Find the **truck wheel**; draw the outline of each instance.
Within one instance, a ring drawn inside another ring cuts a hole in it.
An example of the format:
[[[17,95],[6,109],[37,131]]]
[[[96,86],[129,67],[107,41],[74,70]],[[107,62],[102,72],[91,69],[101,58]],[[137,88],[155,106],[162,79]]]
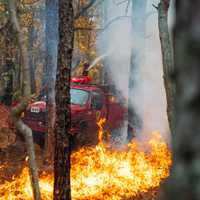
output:
[[[44,150],[45,140],[45,135],[46,133],[39,132],[35,131],[33,131],[33,137],[34,143],[38,144],[42,150],[43,148]]]

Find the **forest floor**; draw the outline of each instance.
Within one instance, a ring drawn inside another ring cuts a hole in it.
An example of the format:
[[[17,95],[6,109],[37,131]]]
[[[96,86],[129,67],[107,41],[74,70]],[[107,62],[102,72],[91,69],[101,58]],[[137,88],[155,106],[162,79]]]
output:
[[[26,147],[25,143],[22,138],[23,137],[17,136],[16,131],[12,125],[9,108],[5,107],[4,105],[0,104],[0,183],[3,181],[12,179],[12,176],[15,175],[20,174],[20,173],[25,165],[27,165],[26,160]],[[38,163],[41,164],[41,154],[42,156],[41,150],[38,145],[35,145]]]
[[[20,175],[25,166],[27,166],[26,155],[26,147],[25,143],[21,137],[20,136],[16,136],[15,132],[17,132],[11,127],[9,127],[10,125],[9,109],[8,109],[0,104],[0,184],[2,184],[6,181],[12,181],[13,176],[17,176]],[[141,193],[136,197],[127,200],[157,200],[158,198],[158,192],[159,190],[160,189],[156,188],[144,193]],[[42,151],[38,145],[35,145],[37,162],[41,170],[43,170],[44,169],[42,164]],[[9,136],[5,136],[6,132]],[[49,168],[48,167],[46,168],[45,166],[45,170]],[[49,169],[53,169],[50,166]]]
[[[24,167],[25,166],[27,166],[26,158],[26,154],[25,145],[23,141],[18,140],[16,143],[17,144],[12,145],[6,149],[5,149],[2,151],[0,151],[0,184],[1,184],[5,181],[12,181],[12,177],[15,176],[19,175],[21,174]],[[138,194],[138,196],[127,200],[157,200],[158,198],[158,187],[147,192]],[[38,146],[37,145],[37,157],[39,157],[38,155],[41,155],[41,152]],[[41,161],[41,157],[37,160]]]
[[[27,157],[26,151],[26,147],[25,142],[21,140],[22,139],[17,137],[16,142],[8,147],[4,149],[0,149],[0,183],[5,180],[7,181],[12,180],[12,177],[18,175],[20,175],[24,167],[27,166],[26,155]],[[36,154],[37,162],[40,167],[42,166],[42,152],[39,146],[37,145],[35,145]]]

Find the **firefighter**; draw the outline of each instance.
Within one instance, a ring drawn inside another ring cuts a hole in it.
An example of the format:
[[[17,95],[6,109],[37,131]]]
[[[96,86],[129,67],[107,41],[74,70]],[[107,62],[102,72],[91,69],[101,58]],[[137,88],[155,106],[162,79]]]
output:
[[[88,72],[90,72],[88,70],[90,65],[88,64],[90,63],[85,62],[83,65],[83,71],[82,75],[84,76],[88,76]]]

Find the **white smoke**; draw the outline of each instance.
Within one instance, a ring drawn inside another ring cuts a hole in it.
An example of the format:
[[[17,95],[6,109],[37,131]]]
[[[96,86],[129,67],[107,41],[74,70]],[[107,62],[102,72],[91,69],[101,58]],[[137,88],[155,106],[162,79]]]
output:
[[[131,36],[131,23],[130,18],[126,17],[117,19],[119,16],[123,16],[125,15],[126,5],[124,4],[120,5],[117,5],[111,1],[107,1],[107,6],[108,14],[107,19],[104,25],[106,28],[100,36],[99,39],[98,43],[100,51],[101,54],[107,51],[107,49],[112,49],[106,59],[106,67],[109,67],[109,69],[112,74],[113,81],[118,88],[122,91],[124,96],[128,99],[128,81],[127,77],[129,70],[131,51],[131,44],[130,40]],[[109,26],[106,25],[109,24]]]
[[[169,139],[169,132],[166,109],[166,99],[165,90],[163,82],[163,73],[161,51],[158,27],[158,17],[157,10],[151,5],[153,4],[157,5],[159,1],[157,0],[148,0],[147,12],[156,12],[147,19],[146,32],[146,45],[144,49],[146,55],[145,60],[145,64],[138,69],[139,75],[137,86],[134,91],[134,105],[143,122],[143,133],[146,134],[156,130],[160,131],[166,139]],[[106,59],[107,66],[112,74],[113,81],[117,87],[123,94],[128,99],[128,87],[129,73],[131,50],[132,46],[131,19],[127,17],[116,21],[112,22],[103,33],[99,35],[98,46],[101,54],[107,50],[105,49],[113,49],[112,53],[110,53]],[[107,18],[107,23],[117,17],[125,15],[126,3],[118,5],[109,0],[107,7],[109,11]],[[129,16],[130,14],[131,5],[128,14]]]

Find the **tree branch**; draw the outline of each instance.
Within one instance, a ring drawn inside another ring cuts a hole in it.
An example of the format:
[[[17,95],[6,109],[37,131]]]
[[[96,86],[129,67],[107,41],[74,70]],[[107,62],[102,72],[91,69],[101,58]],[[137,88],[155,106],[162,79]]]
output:
[[[105,30],[111,25],[115,22],[119,20],[126,19],[131,19],[131,17],[129,16],[120,16],[116,17],[108,22],[103,28],[102,30],[104,31]]]
[[[75,27],[75,31],[81,30],[90,31],[99,31],[103,32],[111,25],[115,22],[119,20],[127,19],[131,19],[131,16],[120,16],[116,17],[111,20],[102,28],[97,28],[83,27]]]
[[[27,148],[28,154],[28,158],[30,174],[31,181],[34,197],[35,200],[41,200],[41,196],[39,186],[38,174],[38,170],[36,162],[35,154],[34,145],[32,134],[32,130],[26,125],[24,123],[20,118],[21,114],[25,111],[28,104],[28,100],[23,100],[18,106],[12,109],[11,114],[13,122],[18,131],[24,136]]]
[[[158,10],[158,6],[157,6],[154,4],[152,4],[153,7]]]
[[[120,2],[116,3],[116,5],[120,5],[124,3],[131,1],[129,0],[123,0]]]
[[[80,16],[85,15],[83,14],[89,10],[87,9],[89,9],[98,1],[96,0],[90,0],[90,2],[86,5],[76,14],[74,18],[75,20],[79,18]],[[104,0],[99,0],[102,1]]]

